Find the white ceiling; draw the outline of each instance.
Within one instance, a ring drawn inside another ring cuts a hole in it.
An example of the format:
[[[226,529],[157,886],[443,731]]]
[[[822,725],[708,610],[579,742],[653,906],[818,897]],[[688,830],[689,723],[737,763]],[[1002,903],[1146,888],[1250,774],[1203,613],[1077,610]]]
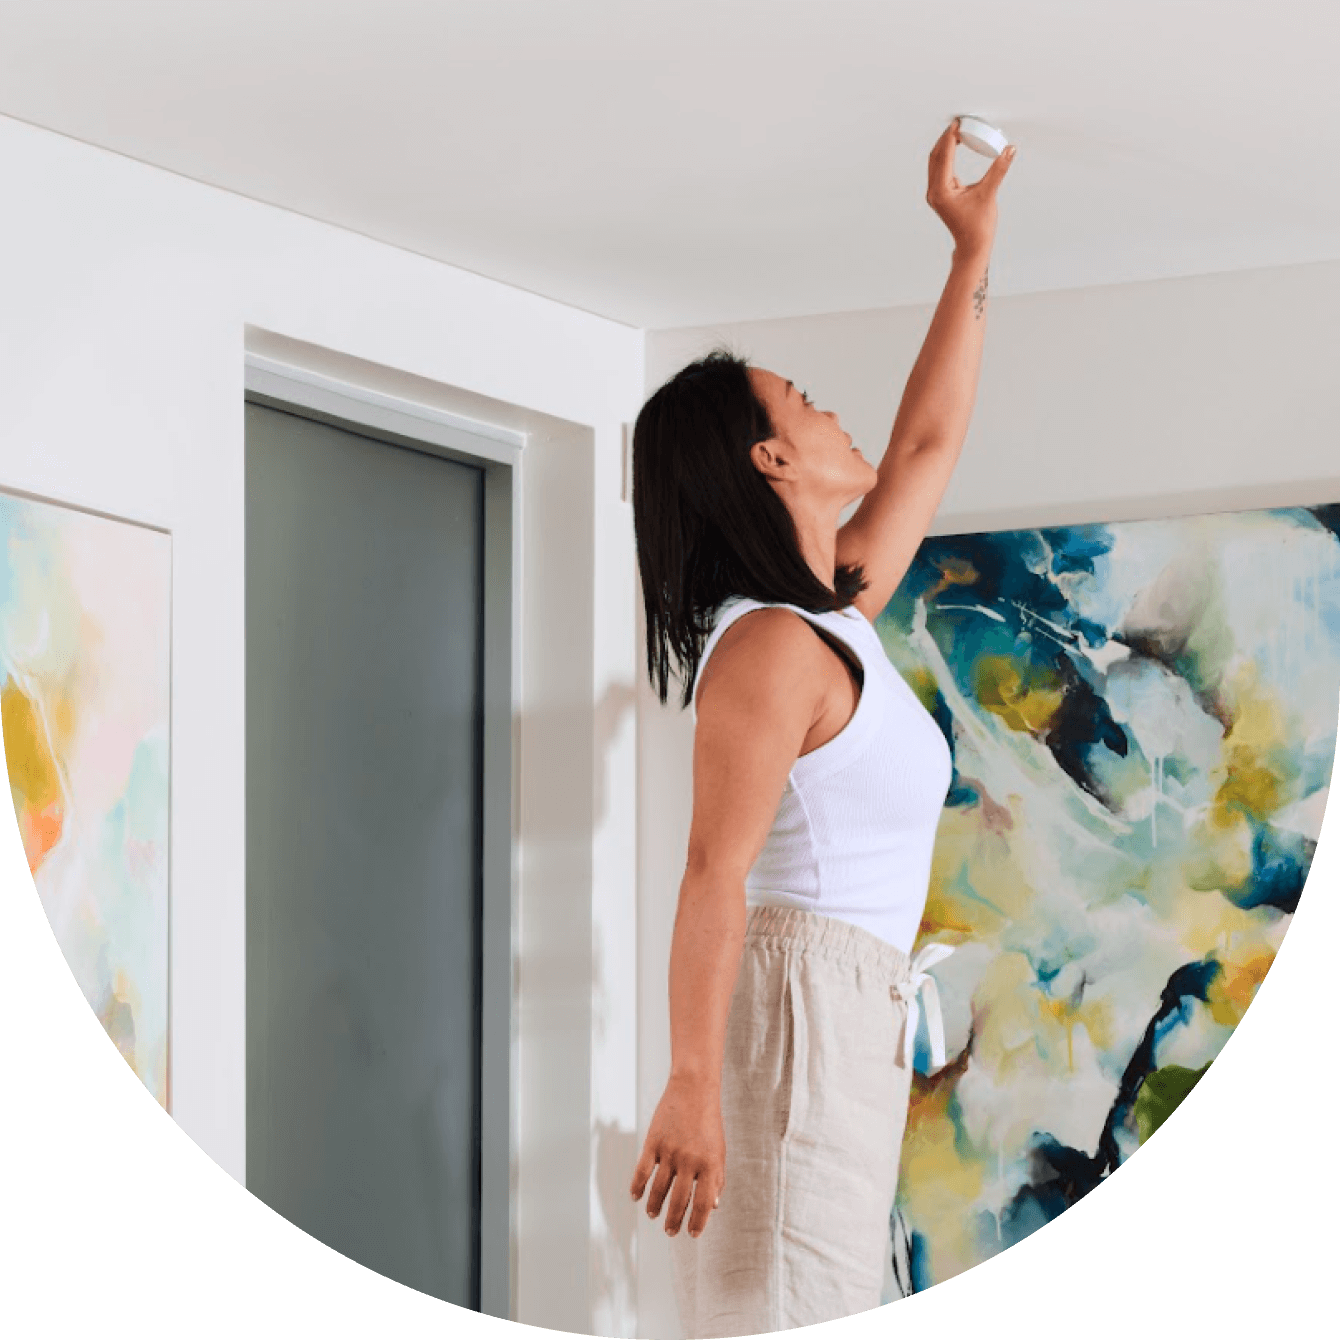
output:
[[[1338,0],[917,0],[24,0],[0,0],[0,112],[639,327],[652,329],[935,301],[953,244],[925,201],[928,151],[952,115],[973,112],[1001,126],[1019,150],[1002,191],[991,287],[1000,295],[1340,258],[1340,175],[1333,160],[1340,109]],[[959,148],[959,178],[975,181],[987,161]],[[1227,118],[1222,139],[1209,137],[1213,117]]]

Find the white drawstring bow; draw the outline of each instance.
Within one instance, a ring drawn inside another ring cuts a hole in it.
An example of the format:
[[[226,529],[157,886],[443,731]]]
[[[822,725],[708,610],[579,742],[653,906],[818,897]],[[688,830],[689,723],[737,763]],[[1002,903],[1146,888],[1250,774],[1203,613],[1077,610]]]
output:
[[[940,943],[932,943],[924,946],[911,962],[909,978],[892,986],[891,991],[906,1003],[907,1009],[902,1048],[903,1065],[910,1069],[913,1064],[915,1041],[920,1014],[917,996],[924,994],[933,1068],[942,1068],[946,1060],[942,1014],[935,979],[927,973],[928,968],[948,957],[953,951],[953,946]]]

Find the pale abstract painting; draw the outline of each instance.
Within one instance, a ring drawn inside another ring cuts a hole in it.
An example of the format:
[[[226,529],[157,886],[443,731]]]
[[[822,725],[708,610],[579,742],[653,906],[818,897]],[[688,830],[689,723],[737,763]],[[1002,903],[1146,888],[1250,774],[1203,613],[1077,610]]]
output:
[[[941,725],[954,753],[954,777],[939,829],[929,899],[918,943],[949,942],[957,951],[934,970],[944,1004],[949,1065],[930,1076],[922,1029],[892,1237],[895,1269],[885,1302],[945,1280],[1010,1246],[1076,1202],[1150,1138],[1208,1068],[1249,1006],[1291,922],[1318,838],[1335,754],[1340,656],[1340,506],[1227,513],[1178,519],[930,538],[876,626],[890,657]]]
[[[13,809],[36,890],[66,961],[95,1014],[135,1072],[165,1108],[169,1106],[168,1041],[168,866],[170,537],[158,531],[0,492],[0,714]]]

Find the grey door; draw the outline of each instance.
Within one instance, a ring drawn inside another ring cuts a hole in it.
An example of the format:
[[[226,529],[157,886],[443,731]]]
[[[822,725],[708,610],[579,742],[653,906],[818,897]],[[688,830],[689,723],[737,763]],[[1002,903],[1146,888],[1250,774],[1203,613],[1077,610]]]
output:
[[[461,1306],[479,1309],[483,470],[275,408],[246,404],[246,720],[247,1186],[301,1229],[356,1261],[413,1288]]]

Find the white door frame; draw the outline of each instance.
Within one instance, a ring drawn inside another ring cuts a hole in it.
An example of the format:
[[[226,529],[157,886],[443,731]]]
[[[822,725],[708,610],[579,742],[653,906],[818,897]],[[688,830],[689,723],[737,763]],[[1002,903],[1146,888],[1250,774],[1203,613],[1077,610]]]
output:
[[[507,1319],[513,1315],[513,1255],[516,1236],[516,1204],[512,1178],[518,1151],[516,1014],[517,900],[515,780],[518,764],[512,726],[520,711],[521,559],[521,474],[527,434],[396,397],[248,351],[245,358],[246,399],[273,407],[295,409],[321,421],[365,432],[368,436],[482,468],[484,476],[483,767],[482,1036],[480,1090],[480,1311]]]

